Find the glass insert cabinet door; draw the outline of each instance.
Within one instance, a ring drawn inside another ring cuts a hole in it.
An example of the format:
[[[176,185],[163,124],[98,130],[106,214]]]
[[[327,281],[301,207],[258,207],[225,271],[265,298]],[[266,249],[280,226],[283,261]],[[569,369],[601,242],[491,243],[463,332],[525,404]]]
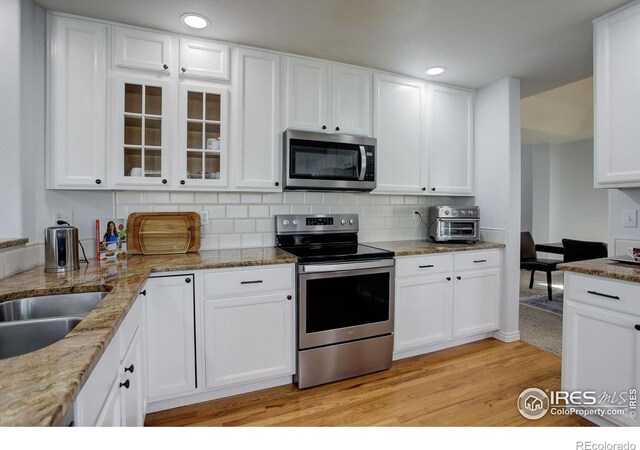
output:
[[[179,186],[191,187],[222,186],[226,185],[226,169],[228,150],[227,138],[228,120],[228,89],[182,84],[180,88],[180,133],[178,141],[180,164]]]
[[[116,185],[168,185],[168,155],[170,146],[167,130],[169,126],[167,119],[169,90],[164,82],[115,79],[112,121],[114,129],[112,145],[118,150],[113,152],[116,156],[113,166],[115,171],[114,179]]]

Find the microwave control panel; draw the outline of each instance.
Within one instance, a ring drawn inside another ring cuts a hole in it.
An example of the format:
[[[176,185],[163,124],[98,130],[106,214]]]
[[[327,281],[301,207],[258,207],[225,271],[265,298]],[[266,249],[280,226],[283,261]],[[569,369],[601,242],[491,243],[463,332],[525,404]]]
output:
[[[368,149],[366,152],[366,169],[365,174],[364,181],[375,181],[375,162],[374,153]]]

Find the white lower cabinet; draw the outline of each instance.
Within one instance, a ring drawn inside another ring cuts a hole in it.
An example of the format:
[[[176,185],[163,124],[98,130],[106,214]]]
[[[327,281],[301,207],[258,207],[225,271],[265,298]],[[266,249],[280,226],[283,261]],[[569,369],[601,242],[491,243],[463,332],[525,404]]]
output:
[[[395,322],[394,337],[394,360],[425,353],[461,343],[462,338],[473,340],[474,336],[484,337],[483,333],[494,331],[499,328],[500,284],[500,250],[488,250],[488,251],[401,257],[396,258]]]
[[[637,399],[637,393],[640,386],[640,305],[637,301],[640,296],[640,285],[621,281],[607,280],[565,272],[565,293],[563,321],[562,391],[594,391],[597,398],[604,394],[610,397],[609,401],[600,402],[592,407],[629,407],[624,415],[611,415],[602,417],[618,425],[639,426],[637,400],[633,410],[628,402],[632,389]]]
[[[74,402],[74,426],[143,426],[145,411],[144,396],[144,361],[141,337],[144,326],[144,297],[139,297],[134,303],[79,394]]]

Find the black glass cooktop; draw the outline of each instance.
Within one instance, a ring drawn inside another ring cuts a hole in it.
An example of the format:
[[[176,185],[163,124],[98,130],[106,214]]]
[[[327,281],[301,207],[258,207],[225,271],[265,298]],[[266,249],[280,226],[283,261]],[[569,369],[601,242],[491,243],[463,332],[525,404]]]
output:
[[[298,246],[281,246],[280,248],[298,257],[300,263],[314,263],[338,261],[352,261],[393,258],[394,252],[361,244],[324,244],[320,245]]]

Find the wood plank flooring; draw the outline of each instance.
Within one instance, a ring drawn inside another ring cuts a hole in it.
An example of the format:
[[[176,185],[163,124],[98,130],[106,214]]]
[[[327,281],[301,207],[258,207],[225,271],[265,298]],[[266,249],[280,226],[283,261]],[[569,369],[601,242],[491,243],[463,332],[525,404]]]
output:
[[[521,416],[516,407],[517,396],[526,388],[560,389],[561,357],[520,341],[508,344],[492,339],[487,339],[473,343],[395,362],[390,370],[299,391],[294,385],[284,386],[159,412],[147,415],[145,426],[590,426],[590,422],[578,416],[552,416],[548,414],[538,421],[530,421]]]

